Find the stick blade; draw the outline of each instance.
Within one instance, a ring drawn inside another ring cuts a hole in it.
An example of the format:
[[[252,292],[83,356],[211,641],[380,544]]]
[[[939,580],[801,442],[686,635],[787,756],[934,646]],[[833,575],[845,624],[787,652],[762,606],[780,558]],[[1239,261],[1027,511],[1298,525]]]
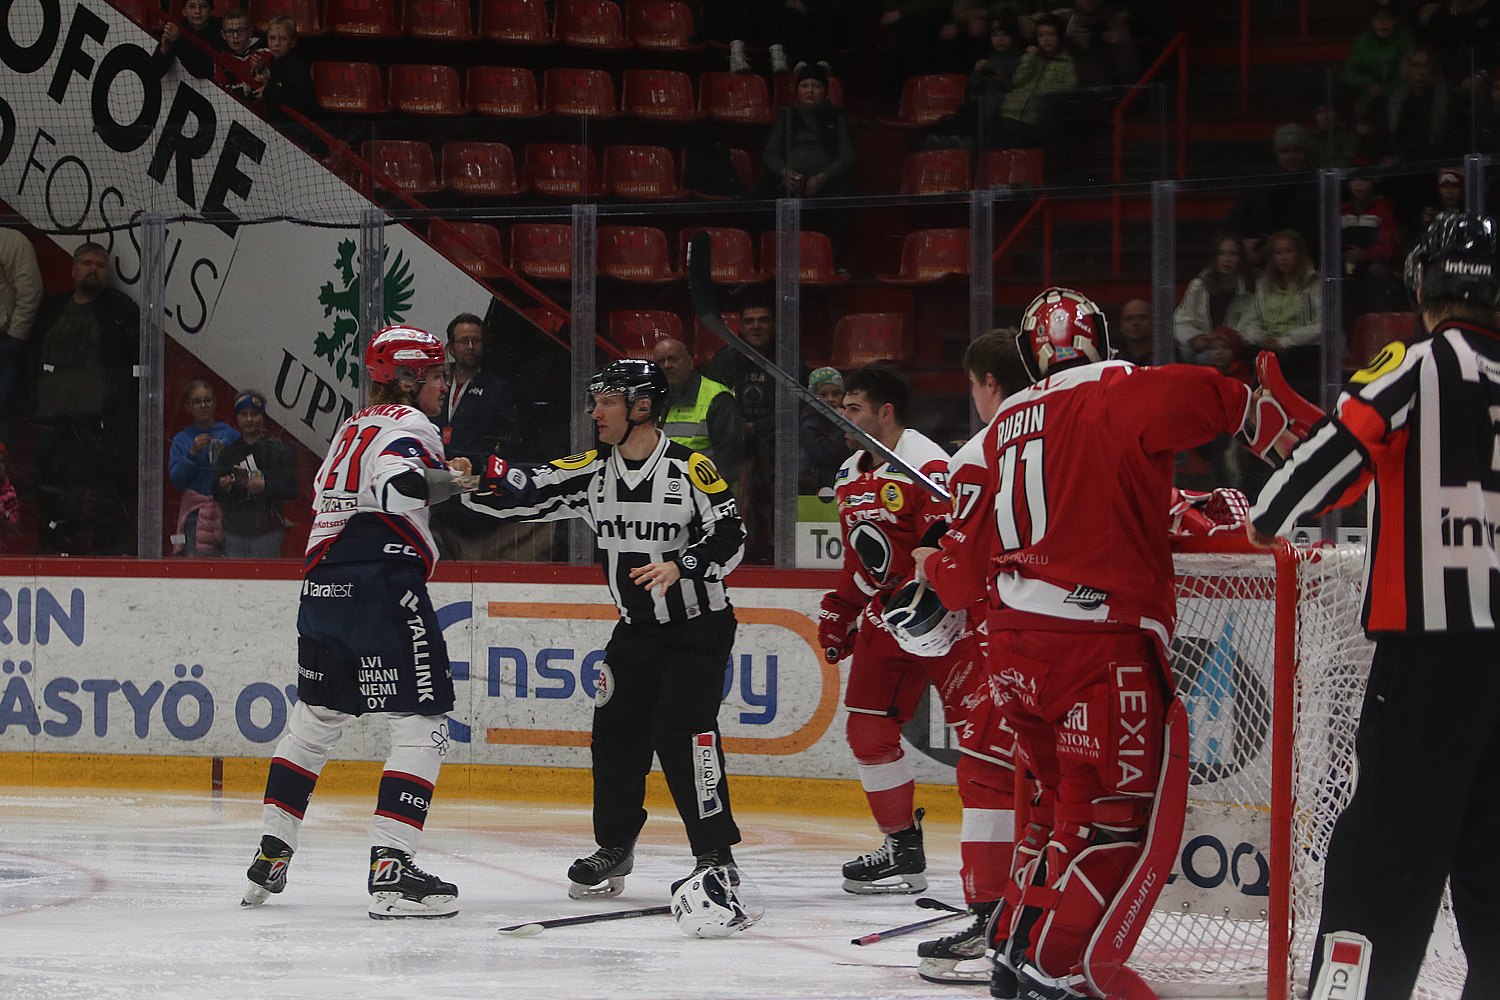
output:
[[[539,923],[530,923],[499,928],[497,933],[502,936],[518,938],[538,936],[543,933],[544,927]]]

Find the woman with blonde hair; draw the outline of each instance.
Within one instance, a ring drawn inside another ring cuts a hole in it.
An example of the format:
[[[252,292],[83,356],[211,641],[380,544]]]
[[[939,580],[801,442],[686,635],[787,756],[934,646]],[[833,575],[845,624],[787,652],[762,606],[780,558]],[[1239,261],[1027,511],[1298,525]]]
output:
[[[1294,230],[1282,230],[1272,234],[1264,272],[1258,280],[1239,331],[1249,348],[1275,351],[1291,384],[1309,398],[1316,398],[1322,337],[1322,299],[1319,275],[1312,265],[1304,238]]]

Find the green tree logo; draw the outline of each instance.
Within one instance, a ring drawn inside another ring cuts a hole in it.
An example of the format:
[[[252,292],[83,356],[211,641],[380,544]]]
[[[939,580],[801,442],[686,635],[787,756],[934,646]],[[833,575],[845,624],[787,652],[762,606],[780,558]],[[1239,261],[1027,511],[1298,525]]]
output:
[[[326,360],[335,372],[337,380],[358,389],[363,368],[360,355],[359,318],[361,296],[361,286],[356,264],[357,243],[350,238],[339,242],[336,265],[343,283],[342,289],[336,289],[333,282],[325,282],[319,292],[318,301],[323,307],[325,317],[333,316],[332,332],[317,332],[314,354]],[[403,251],[397,250],[392,260],[390,245],[384,251],[383,299],[381,326],[402,322],[412,303],[414,278]]]

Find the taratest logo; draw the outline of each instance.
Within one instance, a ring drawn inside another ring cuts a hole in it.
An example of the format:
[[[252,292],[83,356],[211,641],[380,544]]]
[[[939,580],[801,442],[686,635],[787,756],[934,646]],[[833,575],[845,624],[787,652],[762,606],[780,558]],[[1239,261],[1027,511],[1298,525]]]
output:
[[[359,340],[360,283],[355,260],[358,247],[353,239],[340,240],[335,266],[339,272],[343,287],[337,290],[332,282],[324,282],[317,299],[323,307],[325,317],[333,317],[332,331],[316,333],[315,354],[328,362],[339,381],[358,389],[363,368]],[[391,325],[403,320],[412,303],[415,278],[402,250],[397,250],[394,259],[389,261],[383,277],[382,325]],[[389,259],[391,248],[387,245],[384,256]]]

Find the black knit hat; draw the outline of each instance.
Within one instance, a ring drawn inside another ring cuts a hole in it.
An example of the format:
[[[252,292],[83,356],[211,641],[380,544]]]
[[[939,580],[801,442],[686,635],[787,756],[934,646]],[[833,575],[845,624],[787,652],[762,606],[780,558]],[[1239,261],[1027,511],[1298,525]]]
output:
[[[795,69],[795,79],[798,84],[807,79],[814,79],[820,82],[826,88],[829,83],[829,72],[823,63],[799,62]]]

